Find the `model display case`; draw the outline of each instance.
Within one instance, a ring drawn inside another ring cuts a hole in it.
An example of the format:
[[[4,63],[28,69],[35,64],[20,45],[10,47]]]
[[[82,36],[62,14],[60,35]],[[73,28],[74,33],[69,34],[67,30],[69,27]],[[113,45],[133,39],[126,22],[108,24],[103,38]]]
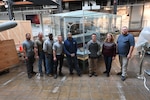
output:
[[[97,39],[102,43],[104,40],[105,36],[107,32],[111,32],[115,34],[118,33],[121,27],[121,20],[122,20],[121,16],[114,15],[114,14],[103,13],[97,12],[87,11],[79,10],[81,11],[76,11],[64,13],[54,14],[50,16],[51,22],[52,32],[54,35],[54,37],[61,34],[63,36],[64,40],[67,38],[67,33],[70,32],[72,33],[73,39],[74,37],[77,41],[78,45],[78,50],[77,52],[78,56],[86,57],[88,54],[87,50],[86,49],[86,44],[91,38],[91,34],[95,33],[96,35],[97,33]]]

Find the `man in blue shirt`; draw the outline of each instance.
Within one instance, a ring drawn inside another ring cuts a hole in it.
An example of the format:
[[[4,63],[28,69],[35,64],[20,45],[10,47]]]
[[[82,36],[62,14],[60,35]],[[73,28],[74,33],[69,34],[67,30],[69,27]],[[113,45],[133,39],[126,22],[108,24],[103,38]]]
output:
[[[69,67],[70,74],[72,75],[73,73],[73,68],[74,66],[78,74],[78,76],[81,76],[80,68],[79,67],[76,53],[77,51],[77,43],[72,37],[72,35],[69,31],[68,36],[68,37],[64,42],[64,51],[66,55]]]
[[[128,28],[125,26],[123,26],[122,29],[122,34],[119,35],[117,42],[117,48],[119,56],[119,60],[121,67],[121,72],[118,73],[118,75],[121,75],[121,79],[123,82],[126,78],[127,72],[127,67],[129,59],[131,58],[135,43],[134,36],[132,34],[128,33]]]

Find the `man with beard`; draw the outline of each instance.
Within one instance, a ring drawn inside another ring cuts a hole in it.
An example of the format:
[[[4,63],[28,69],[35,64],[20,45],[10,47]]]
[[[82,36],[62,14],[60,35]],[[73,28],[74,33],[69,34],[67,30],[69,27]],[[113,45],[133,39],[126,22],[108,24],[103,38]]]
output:
[[[124,81],[126,80],[127,74],[127,68],[130,57],[131,59],[132,53],[134,49],[135,42],[134,37],[131,33],[128,32],[128,28],[125,26],[123,26],[122,29],[122,34],[120,34],[117,40],[117,48],[119,56],[119,60],[121,67],[121,72],[120,72],[116,74],[121,75],[121,80]]]
[[[45,72],[46,74],[46,68],[45,59],[45,55],[43,49],[43,44],[44,42],[43,35],[44,34],[40,33],[38,34],[38,38],[35,42],[36,54],[36,58],[38,58],[38,65],[40,76],[43,76],[42,65],[42,61],[43,61]]]
[[[50,32],[49,37],[48,39],[44,41],[43,48],[43,50],[45,53],[46,66],[46,70],[47,72],[46,71],[47,76],[50,76],[51,77],[53,73],[53,49],[52,49],[54,41],[53,40],[53,34],[51,33]]]
[[[34,75],[36,74],[33,70],[33,64],[35,59],[34,56],[35,52],[34,54],[34,43],[31,39],[30,41],[31,37],[31,34],[30,33],[26,33],[25,37],[26,35],[26,39],[23,43],[24,56],[26,63],[27,70],[28,78],[30,78]]]

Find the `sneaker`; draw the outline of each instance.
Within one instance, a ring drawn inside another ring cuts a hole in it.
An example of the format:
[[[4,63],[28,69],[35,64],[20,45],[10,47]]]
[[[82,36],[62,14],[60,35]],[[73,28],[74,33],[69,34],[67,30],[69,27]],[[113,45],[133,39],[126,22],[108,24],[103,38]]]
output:
[[[126,80],[126,77],[125,76],[121,76],[121,80],[124,81]]]
[[[93,72],[93,75],[97,77],[98,75],[97,76],[96,72]]]
[[[122,73],[123,72],[118,72],[117,75],[121,75]]]
[[[90,72],[89,77],[92,77],[92,74]]]

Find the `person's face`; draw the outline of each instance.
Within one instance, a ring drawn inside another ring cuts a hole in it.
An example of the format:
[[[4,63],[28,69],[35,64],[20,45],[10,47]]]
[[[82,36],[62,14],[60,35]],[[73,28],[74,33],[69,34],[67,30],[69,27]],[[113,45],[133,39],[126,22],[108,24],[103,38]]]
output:
[[[39,39],[42,39],[43,38],[43,34],[41,32],[39,35]]]
[[[49,39],[52,40],[53,40],[53,35],[49,35]]]
[[[58,36],[58,41],[61,42],[62,42],[62,36]]]
[[[72,34],[68,34],[68,39],[71,40],[72,38]]]
[[[107,34],[107,40],[110,41],[111,41],[112,37],[110,34]]]
[[[26,37],[27,40],[30,40],[31,39],[31,35],[29,34],[27,34]]]
[[[96,41],[96,35],[92,35],[92,40],[95,41]]]
[[[123,27],[122,30],[122,34],[124,34],[124,35],[128,33],[128,29],[125,27]]]

